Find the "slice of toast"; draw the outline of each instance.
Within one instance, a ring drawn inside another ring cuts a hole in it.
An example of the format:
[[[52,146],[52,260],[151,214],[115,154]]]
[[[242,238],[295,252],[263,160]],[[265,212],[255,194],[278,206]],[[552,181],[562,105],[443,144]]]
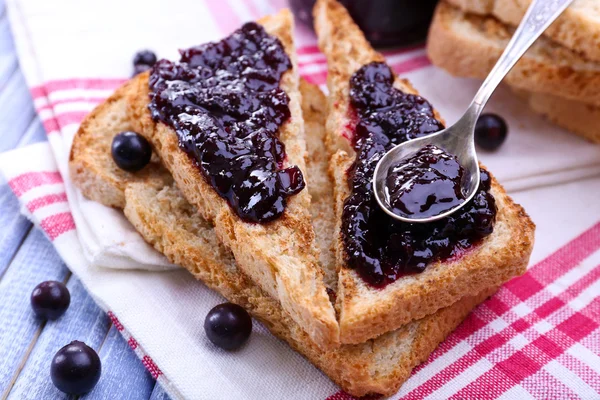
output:
[[[507,196],[503,188],[492,178],[492,192],[498,209],[494,232],[460,258],[431,264],[421,273],[402,277],[382,289],[374,288],[365,283],[355,270],[346,267],[346,255],[340,231],[343,206],[350,193],[347,172],[356,157],[349,139],[353,137],[349,91],[350,78],[360,67],[373,61],[380,61],[384,58],[372,49],[343,6],[334,0],[318,0],[314,11],[315,23],[320,46],[328,61],[329,113],[327,123],[327,144],[332,154],[331,171],[334,181],[336,224],[335,243],[339,277],[336,307],[339,315],[341,343],[360,343],[430,314],[457,301],[466,294],[475,294],[488,287],[498,286],[525,271],[533,245],[534,226],[524,210]],[[417,93],[407,81],[397,78],[395,84],[398,89],[411,93]]]
[[[107,145],[118,132],[133,129],[132,123],[126,118],[126,96],[130,84],[126,84],[87,117],[75,137],[71,153],[70,166],[73,179],[84,195],[107,205],[125,209],[125,214],[144,238],[173,262],[182,265],[197,278],[229,300],[243,306],[256,318],[265,324],[269,330],[307,358],[347,392],[356,396],[371,394],[391,395],[397,391],[415,366],[424,361],[435,348],[466,316],[474,307],[495,291],[489,288],[477,295],[465,297],[460,301],[425,318],[362,344],[342,346],[334,350],[322,351],[293,319],[282,309],[281,304],[266,293],[240,271],[230,250],[220,243],[212,226],[183,196],[176,186],[167,180],[162,187],[155,184],[155,176],[162,174],[153,164],[134,174],[122,173],[114,165]],[[323,249],[322,256],[323,267],[335,273],[335,262],[331,245],[334,223],[332,185],[326,173],[328,156],[323,145],[326,99],[318,87],[302,82],[302,106],[306,124],[308,144],[307,177],[312,184],[308,186],[313,201],[311,205],[318,245]],[[115,195],[123,200],[117,206],[114,200]]]
[[[310,220],[310,197],[306,189],[289,198],[285,213],[280,218],[267,224],[249,223],[242,221],[222,198],[216,193],[184,151],[179,147],[177,134],[165,124],[153,122],[148,108],[149,100],[148,73],[135,78],[128,99],[134,129],[146,137],[151,143],[187,200],[198,208],[205,218],[214,224],[218,238],[233,252],[241,269],[264,290],[279,301],[296,322],[305,329],[311,338],[323,348],[339,347],[339,328],[334,310],[326,291],[321,270],[318,265],[318,253],[314,244],[314,233]],[[259,22],[267,32],[280,40],[292,62],[293,67],[282,76],[280,86],[290,98],[289,107],[292,116],[280,129],[279,136],[285,146],[287,155],[285,167],[296,164],[304,172],[306,148],[300,102],[299,81],[294,44],[292,39],[293,19],[289,11],[285,10],[274,16],[263,18]]]
[[[117,90],[115,94],[97,107],[81,124],[78,135],[74,139],[71,151],[70,168],[71,179],[82,191],[86,197],[111,207],[123,208],[125,204],[124,191],[126,183],[139,180],[157,187],[162,187],[172,182],[171,176],[161,164],[157,156],[153,156],[149,165],[141,171],[135,174],[120,169],[107,154],[110,154],[113,135],[107,135],[106,132],[117,133],[131,129],[127,111],[125,94],[132,90],[133,82],[128,82]],[[77,155],[76,161],[73,156]]]
[[[600,143],[600,106],[564,99],[560,97],[544,94],[529,92],[519,89],[511,88],[517,95],[526,101],[531,109],[554,123],[595,143]]]
[[[427,46],[428,55],[434,64],[457,76],[484,79],[497,61],[512,36],[513,29],[492,17],[484,17],[468,14],[444,2],[440,2],[436,10],[430,29]],[[600,104],[600,64],[589,61],[576,52],[542,37],[533,45],[507,76],[505,82],[517,88],[533,92],[550,94],[555,96],[592,104]]]
[[[544,32],[545,36],[560,44],[581,54],[589,60],[600,61],[600,9],[596,0],[577,0]],[[446,0],[451,4],[467,12],[487,16],[492,16],[507,24],[515,26],[519,24],[532,0]]]

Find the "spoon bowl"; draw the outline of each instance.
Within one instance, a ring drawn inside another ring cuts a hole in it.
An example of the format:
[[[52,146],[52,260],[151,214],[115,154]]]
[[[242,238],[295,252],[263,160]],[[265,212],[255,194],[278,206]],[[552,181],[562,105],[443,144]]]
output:
[[[474,123],[470,120],[477,117],[466,113],[456,124],[439,132],[402,143],[389,150],[379,161],[374,172],[373,181],[374,192],[376,200],[383,211],[394,218],[404,222],[413,223],[423,223],[432,222],[447,217],[468,203],[474,196],[479,186],[480,178],[479,164],[475,148],[474,135],[470,134],[465,141],[465,130],[474,130]],[[445,212],[433,216],[417,218],[396,214],[391,208],[386,180],[390,169],[416,153],[427,145],[433,145],[455,156],[464,170],[463,180],[461,187],[465,200],[459,205]]]

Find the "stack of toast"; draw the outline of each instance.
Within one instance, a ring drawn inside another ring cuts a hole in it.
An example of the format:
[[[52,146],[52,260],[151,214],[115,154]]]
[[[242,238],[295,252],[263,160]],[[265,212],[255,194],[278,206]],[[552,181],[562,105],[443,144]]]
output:
[[[289,98],[290,117],[277,132],[286,152],[285,165],[297,165],[304,175],[306,189],[289,198],[284,215],[265,224],[244,221],[213,188],[178,142],[178,134],[168,125],[154,120],[149,110],[149,73],[138,75],[125,84],[86,118],[74,139],[70,161],[71,178],[85,196],[102,204],[120,209],[148,243],[230,301],[241,305],[273,333],[307,358],[347,392],[357,396],[372,394],[390,395],[397,391],[415,366],[424,361],[440,342],[451,333],[473,308],[495,292],[500,285],[525,271],[533,245],[534,226],[524,210],[510,199],[493,176],[491,187],[497,210],[493,232],[460,256],[432,262],[422,273],[405,275],[381,289],[366,284],[355,270],[347,265],[348,255],[342,239],[341,223],[344,204],[349,195],[348,171],[356,158],[348,130],[351,125],[350,78],[361,67],[374,61],[384,61],[383,57],[372,49],[345,9],[336,0],[318,0],[314,10],[315,24],[320,46],[327,58],[329,97],[299,77],[295,58],[292,15],[286,10],[258,21],[265,31],[279,40],[293,65],[281,78],[280,85]],[[133,173],[118,169],[111,157],[111,141],[121,131],[135,131],[147,138],[156,153],[144,170]],[[406,93],[418,94],[409,82],[397,77],[393,86]]]
[[[600,130],[598,126],[600,115],[600,26],[598,22],[598,4],[593,0],[576,0],[550,27],[509,73],[505,81],[519,96],[526,100],[531,108],[555,123],[594,142],[600,143]],[[428,38],[428,54],[434,64],[457,76],[481,79],[485,78],[501,54],[530,4],[531,0],[443,0],[437,7]]]

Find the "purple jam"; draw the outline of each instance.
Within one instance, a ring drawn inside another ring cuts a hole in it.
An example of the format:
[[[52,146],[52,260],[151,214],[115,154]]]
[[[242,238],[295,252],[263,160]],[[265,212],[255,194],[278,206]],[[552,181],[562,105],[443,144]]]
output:
[[[433,145],[428,145],[409,158],[390,168],[386,179],[387,197],[394,213],[409,218],[426,218],[441,214],[462,204],[466,200],[461,188],[464,172],[463,168],[456,157]]]
[[[355,269],[366,282],[375,287],[383,287],[407,274],[421,272],[432,262],[458,256],[492,232],[496,213],[495,200],[489,192],[491,183],[489,174],[481,169],[481,182],[474,198],[466,205],[451,216],[431,223],[421,224],[411,224],[398,221],[389,216],[380,208],[375,199],[372,184],[373,174],[378,161],[388,149],[402,142],[439,131],[444,126],[435,118],[431,105],[419,96],[405,93],[393,87],[394,75],[385,63],[372,63],[364,66],[353,75],[350,82],[350,97],[357,119],[353,143],[357,156],[347,174],[351,193],[345,201],[342,218],[342,235],[349,267]]]
[[[298,166],[284,168],[285,146],[278,136],[279,129],[290,117],[289,98],[280,85],[281,76],[293,66],[279,40],[265,32],[263,27],[255,23],[248,23],[220,42],[206,44],[181,51],[179,63],[161,59],[155,65],[150,76],[150,110],[154,120],[163,122],[177,132],[180,147],[187,153],[219,195],[224,198],[240,218],[248,222],[265,223],[276,219],[284,213],[288,197],[298,193],[305,187],[303,175]]]

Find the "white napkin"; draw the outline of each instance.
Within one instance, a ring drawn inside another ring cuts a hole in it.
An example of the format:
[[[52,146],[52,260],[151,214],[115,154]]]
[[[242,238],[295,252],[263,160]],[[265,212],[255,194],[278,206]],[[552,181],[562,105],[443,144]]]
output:
[[[125,217],[121,211],[104,206],[96,202],[86,199],[78,189],[74,192],[75,199],[69,201],[75,220],[80,243],[86,257],[91,264],[102,267],[122,269],[141,269],[153,271],[169,270],[179,268],[167,260],[165,256],[155,250],[145,242]]]
[[[61,213],[70,213],[77,228],[77,232],[83,253],[88,261],[95,266],[126,269],[142,269],[160,271],[178,268],[145,242],[124,216],[122,212],[86,199],[78,192],[68,180],[62,181],[63,170],[58,173],[50,145],[45,142],[29,146],[25,157],[20,150],[3,153],[0,159],[0,168],[5,178],[15,189],[15,185],[22,185],[26,188],[43,178],[36,177],[36,173],[43,174],[52,184],[48,186],[36,187],[30,190],[25,190],[21,199],[21,210],[34,224],[39,225],[48,218]],[[55,171],[53,176],[48,175],[48,171]],[[32,161],[36,160],[35,165],[28,166]],[[27,178],[33,182],[28,185]]]
[[[35,59],[40,50],[23,44],[22,40],[27,40],[29,21],[22,20],[24,10],[35,11],[31,18],[40,22],[34,26],[45,32],[47,43],[59,43],[58,39],[66,32],[56,28],[76,25],[73,14],[61,13],[63,17],[70,15],[71,24],[62,24],[55,18],[36,18],[43,15],[44,2],[29,1],[24,3],[14,2],[7,5],[10,10],[11,27],[13,28],[22,67],[32,91],[35,106],[44,124],[56,163],[64,181],[65,191],[77,230],[81,247],[86,258],[92,265],[109,268],[124,269],[139,269],[155,271],[172,270],[176,267],[144,241],[127,220],[120,211],[102,205],[84,198],[78,189],[73,186],[69,178],[68,163],[71,144],[81,119],[97,105],[101,99],[108,97],[123,80],[119,79],[98,85],[91,90],[84,90],[80,87],[63,82],[64,91],[54,92],[47,87],[36,86],[50,71],[50,76],[54,76],[51,71],[66,71],[76,66],[78,60],[92,60],[91,53],[97,54],[98,48],[89,48],[82,42],[69,50],[69,55],[59,54],[50,48],[57,46],[44,45],[43,51],[50,49],[53,54],[52,68],[42,69]],[[88,48],[89,54],[83,58],[74,57],[73,48]],[[20,161],[8,155],[4,159],[5,165],[15,165]],[[76,4],[65,1],[61,6],[67,9]],[[11,178],[12,166],[5,170],[6,177]],[[86,17],[98,21],[92,14],[86,12]],[[47,153],[35,155],[43,159],[47,159]],[[41,153],[48,150],[38,146],[36,151]],[[57,8],[52,7],[47,9],[56,12]],[[35,212],[32,220],[35,222]]]

